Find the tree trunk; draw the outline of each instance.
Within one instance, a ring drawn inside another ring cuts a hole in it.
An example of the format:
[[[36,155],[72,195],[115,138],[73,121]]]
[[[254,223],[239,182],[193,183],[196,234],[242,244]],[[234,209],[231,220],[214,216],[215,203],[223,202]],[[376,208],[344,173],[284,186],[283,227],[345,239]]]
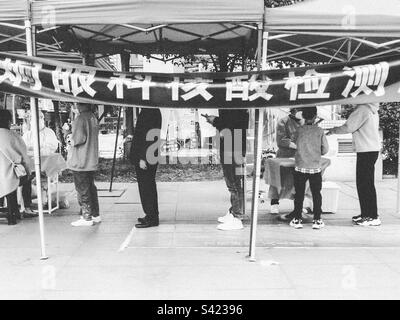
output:
[[[60,115],[59,101],[53,101],[54,109],[54,119],[55,131],[57,138],[61,144],[61,149],[60,151],[63,156],[65,156],[66,155],[65,150],[66,145],[64,137],[62,130],[62,127]]]

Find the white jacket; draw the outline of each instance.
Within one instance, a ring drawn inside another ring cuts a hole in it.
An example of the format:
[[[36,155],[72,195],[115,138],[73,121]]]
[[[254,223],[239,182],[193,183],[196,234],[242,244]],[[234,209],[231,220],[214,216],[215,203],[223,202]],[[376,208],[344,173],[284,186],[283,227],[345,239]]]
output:
[[[46,127],[39,131],[40,141],[40,151],[42,156],[46,156],[54,153],[58,150],[59,142],[56,136],[56,135],[52,129]],[[28,153],[33,151],[34,145],[34,136],[33,131],[28,131],[23,135],[23,139],[27,147],[28,151]]]
[[[381,144],[379,134],[379,118],[378,111],[379,105],[374,103],[369,104],[362,104],[357,106],[343,126],[333,128],[331,132],[335,134],[343,134],[352,133],[353,137],[353,145],[355,152],[375,152],[381,150]]]

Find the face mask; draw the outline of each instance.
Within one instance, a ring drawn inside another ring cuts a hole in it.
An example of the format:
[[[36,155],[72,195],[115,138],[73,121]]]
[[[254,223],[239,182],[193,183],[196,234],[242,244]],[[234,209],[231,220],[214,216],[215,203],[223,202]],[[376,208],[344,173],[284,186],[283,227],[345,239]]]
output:
[[[295,118],[296,118],[300,120],[304,119],[303,118],[302,115],[302,111],[297,111],[295,114]]]

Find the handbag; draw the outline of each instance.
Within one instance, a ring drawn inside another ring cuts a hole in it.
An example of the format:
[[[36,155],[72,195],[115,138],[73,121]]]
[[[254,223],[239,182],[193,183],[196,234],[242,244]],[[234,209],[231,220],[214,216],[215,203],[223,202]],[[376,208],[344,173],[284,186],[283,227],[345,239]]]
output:
[[[5,158],[9,160],[13,166],[13,169],[15,174],[18,179],[20,179],[28,175],[26,170],[24,166],[22,164],[18,163],[16,163],[13,161],[0,149],[0,151],[5,157]]]

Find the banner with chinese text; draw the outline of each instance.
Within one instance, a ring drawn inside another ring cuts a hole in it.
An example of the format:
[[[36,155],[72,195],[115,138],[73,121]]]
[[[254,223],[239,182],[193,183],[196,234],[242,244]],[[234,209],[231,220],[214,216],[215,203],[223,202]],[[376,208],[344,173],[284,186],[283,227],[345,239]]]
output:
[[[400,101],[400,58],[361,60],[363,61],[322,65],[311,67],[251,72],[217,73],[186,73],[174,74],[152,73],[128,73],[108,71],[45,59],[0,53],[0,91],[4,92],[63,101],[92,103],[112,105],[178,108],[251,108],[301,106],[332,104],[351,104]]]

